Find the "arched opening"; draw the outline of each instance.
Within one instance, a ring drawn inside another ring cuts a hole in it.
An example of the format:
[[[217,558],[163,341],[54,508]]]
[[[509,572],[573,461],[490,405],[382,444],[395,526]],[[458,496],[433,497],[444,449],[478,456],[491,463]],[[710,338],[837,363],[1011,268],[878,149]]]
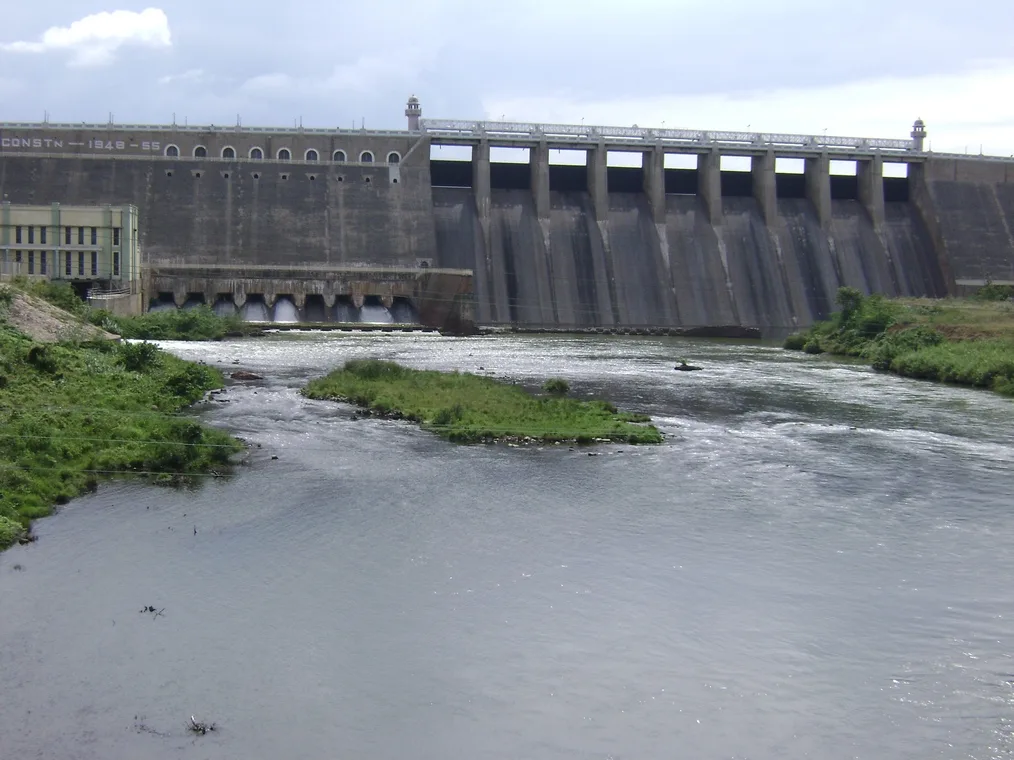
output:
[[[230,145],[222,149],[221,155],[223,159],[228,159],[230,160],[235,159],[236,155],[235,150]]]
[[[173,144],[171,144],[166,146],[165,151],[165,156],[170,157],[179,157],[179,147]]]
[[[283,161],[287,161],[291,160],[291,154],[288,148],[282,148],[277,151],[277,159]]]
[[[345,151],[341,150],[335,150],[332,157],[334,162],[347,162],[347,157]]]
[[[205,146],[199,146],[194,147],[193,154],[194,158],[207,158],[207,150]]]
[[[401,157],[399,153],[395,151],[393,151],[388,154],[387,159],[387,163],[392,164],[396,164],[400,162]]]
[[[305,153],[305,161],[319,161],[319,155],[317,151],[313,149],[308,149]]]
[[[255,160],[259,160],[263,159],[263,152],[261,148],[257,147],[252,147],[249,152],[249,158]]]
[[[370,163],[374,162],[374,155],[371,151],[365,150],[360,155],[360,162],[366,163]]]

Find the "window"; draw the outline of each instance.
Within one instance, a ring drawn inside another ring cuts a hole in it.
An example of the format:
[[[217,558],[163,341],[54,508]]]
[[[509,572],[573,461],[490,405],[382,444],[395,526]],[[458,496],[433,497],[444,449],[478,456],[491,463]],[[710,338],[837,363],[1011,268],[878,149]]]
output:
[[[22,263],[22,252],[20,251],[16,251],[15,254],[15,262],[18,263]]]
[[[84,227],[78,227],[78,245],[84,245]]]
[[[255,160],[259,160],[263,159],[263,153],[262,149],[258,147],[250,148],[249,158]]]
[[[15,241],[18,245],[22,243],[22,226],[16,226],[15,231]]]
[[[319,161],[319,155],[317,151],[313,149],[310,149],[305,152],[305,161]]]
[[[120,246],[120,238],[121,228],[113,228],[113,246]]]
[[[120,276],[120,252],[113,252],[113,276]]]
[[[97,227],[90,227],[90,233],[91,245],[97,245]]]
[[[69,227],[65,227],[65,245],[72,245],[72,228],[68,226]]]
[[[66,253],[65,274],[69,278],[72,274],[72,253]]]
[[[291,159],[291,154],[288,148],[280,148],[277,153],[277,160],[287,161]]]
[[[85,257],[84,252],[79,252],[78,257],[78,274],[83,276],[85,272]]]
[[[171,144],[166,146],[165,151],[165,155],[168,157],[179,157],[179,148],[175,145]]]
[[[28,226],[28,243],[33,245],[35,241],[34,228],[33,226]]]
[[[40,227],[40,244],[47,245],[47,227]]]
[[[47,252],[43,251],[44,252],[40,252],[40,274],[45,275],[47,274]]]
[[[92,251],[91,256],[91,276],[97,276],[97,252]]]
[[[342,150],[336,150],[333,154],[333,162],[346,162],[347,158],[346,153]]]
[[[203,146],[196,146],[194,149],[193,154],[195,158],[207,158],[207,149]]]
[[[401,157],[399,153],[395,151],[393,151],[388,154],[387,158],[387,162],[391,164],[396,164],[400,162]]]
[[[236,156],[234,148],[230,147],[225,147],[222,151],[221,155],[223,159],[228,159],[230,160],[235,159]]]
[[[360,162],[367,163],[372,163],[374,160],[374,156],[372,152],[367,150],[368,151],[363,151],[360,155]]]
[[[35,264],[35,256],[34,251],[28,251],[28,274],[34,274]]]

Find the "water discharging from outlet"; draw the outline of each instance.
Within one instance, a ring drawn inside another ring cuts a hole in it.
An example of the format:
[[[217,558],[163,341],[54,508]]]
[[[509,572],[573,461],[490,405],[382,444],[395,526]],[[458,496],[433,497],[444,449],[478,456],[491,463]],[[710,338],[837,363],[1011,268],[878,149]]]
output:
[[[359,311],[359,322],[378,324],[389,324],[395,322],[389,310],[381,305],[364,304]]]
[[[247,301],[241,309],[241,316],[244,322],[271,322],[270,315],[264,301]]]
[[[282,297],[277,299],[274,306],[274,315],[273,322],[278,323],[295,323],[300,321],[300,316],[297,308],[292,300],[286,297]]]
[[[233,302],[225,299],[221,299],[216,301],[213,307],[213,310],[216,315],[223,318],[236,316],[237,310]]]

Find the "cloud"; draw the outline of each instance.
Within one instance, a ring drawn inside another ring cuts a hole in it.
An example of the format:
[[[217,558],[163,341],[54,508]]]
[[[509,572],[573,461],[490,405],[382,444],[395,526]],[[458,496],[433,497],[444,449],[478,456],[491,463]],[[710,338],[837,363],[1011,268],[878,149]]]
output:
[[[166,85],[179,82],[185,82],[194,83],[201,82],[205,77],[205,72],[201,69],[191,69],[178,74],[174,74],[162,76],[158,80],[159,84]]]
[[[1014,118],[1014,101],[996,94],[1014,91],[1014,63],[984,62],[968,73],[943,76],[891,77],[813,88],[790,88],[729,94],[583,99],[569,95],[526,97],[488,97],[483,100],[484,118],[515,120],[628,126],[635,123],[643,126],[731,131],[784,132],[861,136],[907,139],[915,117],[926,119],[932,150],[939,152],[1009,154],[1014,150],[1010,136]]]
[[[167,16],[161,9],[149,8],[139,12],[120,10],[93,14],[75,21],[66,27],[51,27],[44,32],[39,41],[18,41],[0,44],[0,50],[16,53],[38,54],[54,51],[67,51],[71,53],[70,66],[97,66],[111,64],[119,48],[131,45],[155,49],[170,47],[172,43]]]

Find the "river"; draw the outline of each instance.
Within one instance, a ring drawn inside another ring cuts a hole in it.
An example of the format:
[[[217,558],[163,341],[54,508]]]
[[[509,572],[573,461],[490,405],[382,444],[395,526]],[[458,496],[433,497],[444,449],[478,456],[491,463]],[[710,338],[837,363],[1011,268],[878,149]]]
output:
[[[236,383],[197,414],[249,441],[252,454],[234,474],[186,491],[113,482],[36,524],[39,542],[0,554],[0,758],[69,760],[335,758],[439,760],[716,758],[766,760],[793,758],[1008,758],[1014,756],[1014,431],[1011,402],[990,394],[880,375],[867,368],[756,345],[671,339],[500,336],[461,339],[401,334],[293,334],[237,342],[164,344],[186,358],[264,374],[264,381]],[[481,371],[531,384],[561,375],[579,396],[604,396],[626,409],[650,413],[668,438],[661,447],[457,447],[401,421],[353,420],[348,407],[300,398],[298,386],[353,356],[390,357],[416,367]],[[191,715],[218,725],[213,733],[194,737],[184,728]],[[704,367],[700,372],[673,372],[677,356]]]

